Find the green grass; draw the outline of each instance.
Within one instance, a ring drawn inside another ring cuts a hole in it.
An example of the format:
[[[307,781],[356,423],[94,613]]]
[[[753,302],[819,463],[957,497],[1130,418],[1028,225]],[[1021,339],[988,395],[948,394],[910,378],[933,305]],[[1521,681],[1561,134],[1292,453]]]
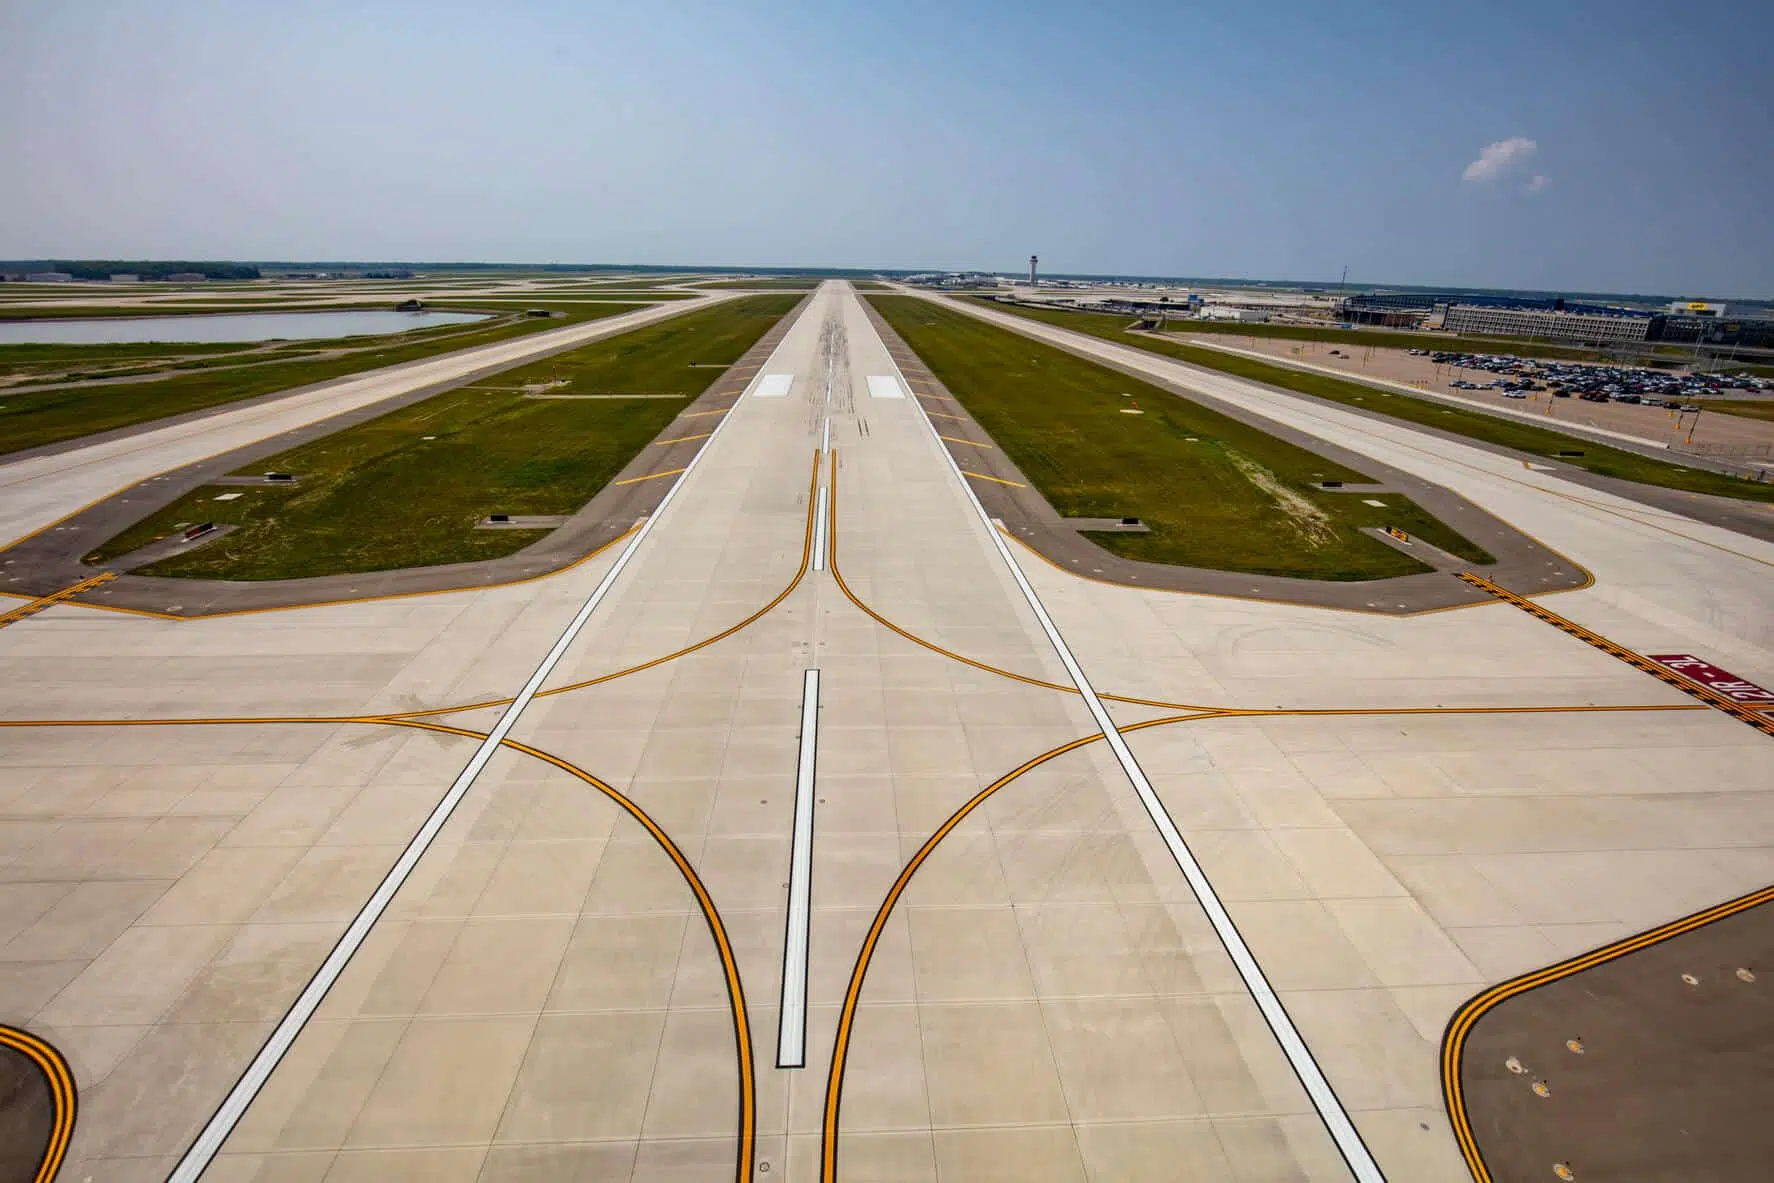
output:
[[[1418,348],[1456,352],[1509,352],[1556,360],[1589,361],[1615,361],[1615,354],[1592,349],[1554,345],[1526,338],[1456,335],[1437,332],[1375,328],[1344,329],[1333,326],[1222,322],[1178,318],[1168,321],[1168,333],[1202,335],[1220,334],[1308,341],[1361,347]],[[1127,313],[1106,314],[1067,309],[1073,314],[1110,316],[1126,325],[1137,318]],[[1009,310],[1022,311],[1020,306],[999,305]]]
[[[301,477],[295,486],[206,487],[196,490],[106,542],[88,560],[103,562],[165,536],[184,524],[207,521],[241,527],[224,538],[143,569],[153,575],[259,580],[356,573],[494,558],[519,550],[540,536],[540,531],[474,529],[487,513],[568,514],[578,510],[717,376],[714,364],[732,364],[799,301],[794,295],[741,299],[652,325],[481,380],[477,385],[512,387],[561,378],[559,393],[639,393],[677,395],[669,399],[602,400],[532,399],[515,392],[467,388],[450,391],[243,468],[241,475],[285,470]],[[243,494],[237,500],[215,501],[223,492]]]
[[[1707,411],[1717,411],[1745,418],[1774,421],[1774,399],[1762,400],[1708,400],[1701,404]]]
[[[1195,346],[1123,331],[1128,318],[1073,312],[1047,312],[993,304],[1015,315],[1063,327],[1240,377],[1395,418],[1572,465],[1596,474],[1666,488],[1761,502],[1774,502],[1774,486],[1705,470],[1692,469],[1559,432],[1352,381],[1315,374]]]
[[[1127,558],[1216,569],[1329,580],[1372,579],[1423,572],[1428,566],[1358,531],[1362,525],[1394,525],[1479,564],[1492,562],[1491,556],[1402,496],[1385,494],[1386,510],[1364,505],[1363,498],[1316,489],[1319,480],[1370,483],[1365,475],[1156,387],[915,296],[873,296],[871,302],[1060,513],[1066,516],[1140,516],[1151,528],[1150,534],[1097,534],[1094,541]],[[1137,402],[1141,415],[1121,414]]]
[[[35,392],[13,389],[0,398],[0,454],[36,447],[391,365],[631,311],[644,305],[587,305],[565,308],[566,317],[514,319],[464,331],[463,326],[436,326],[341,356],[185,374],[149,382]],[[365,338],[344,339],[359,346]],[[447,335],[427,336],[448,329]]]
[[[811,291],[822,281],[816,278],[786,278],[765,278],[741,280],[714,281],[693,285],[699,288],[710,290],[772,290]]]

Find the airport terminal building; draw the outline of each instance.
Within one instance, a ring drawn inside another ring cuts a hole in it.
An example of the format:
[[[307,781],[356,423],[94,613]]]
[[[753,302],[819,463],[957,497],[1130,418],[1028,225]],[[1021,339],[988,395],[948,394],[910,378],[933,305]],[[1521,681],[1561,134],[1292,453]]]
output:
[[[1515,336],[1584,343],[1641,342],[1646,340],[1652,321],[1651,316],[1601,312],[1488,307],[1461,303],[1449,306],[1442,319],[1442,329],[1457,334]]]

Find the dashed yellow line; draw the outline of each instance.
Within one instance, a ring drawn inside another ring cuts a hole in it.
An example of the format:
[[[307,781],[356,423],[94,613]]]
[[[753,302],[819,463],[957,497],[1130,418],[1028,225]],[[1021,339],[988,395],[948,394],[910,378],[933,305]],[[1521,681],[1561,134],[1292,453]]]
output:
[[[636,483],[683,474],[688,468],[679,468],[612,482],[617,486],[631,485]]]
[[[1676,688],[1767,735],[1774,736],[1774,721],[1761,712],[1733,700],[1711,688],[1677,673],[1481,576],[1461,571],[1459,578],[1584,642]]]
[[[1021,483],[961,469],[963,475],[970,478],[977,479],[1017,488],[1026,488],[1027,486]]]
[[[971,441],[943,435],[939,434],[939,438],[946,442],[961,445],[984,449],[991,449],[995,446],[990,443]]]
[[[700,417],[724,414],[731,408],[727,407],[695,412],[686,412],[678,417],[682,418]]]
[[[113,572],[103,572],[13,608],[0,616],[0,627],[4,627],[116,578]]]
[[[685,442],[691,442],[710,438],[713,432],[655,441],[654,446],[665,446]]]
[[[926,409],[925,414],[930,417],[948,419],[963,422],[969,421],[966,416],[957,415],[946,413],[930,411]]]

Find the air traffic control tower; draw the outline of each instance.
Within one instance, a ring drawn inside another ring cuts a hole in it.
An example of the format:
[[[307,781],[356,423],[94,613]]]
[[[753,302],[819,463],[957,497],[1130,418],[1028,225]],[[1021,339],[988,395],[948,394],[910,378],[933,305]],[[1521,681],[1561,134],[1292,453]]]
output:
[[[1032,254],[1029,258],[1029,273],[1028,282],[1031,287],[1037,286],[1037,274],[1038,256]]]

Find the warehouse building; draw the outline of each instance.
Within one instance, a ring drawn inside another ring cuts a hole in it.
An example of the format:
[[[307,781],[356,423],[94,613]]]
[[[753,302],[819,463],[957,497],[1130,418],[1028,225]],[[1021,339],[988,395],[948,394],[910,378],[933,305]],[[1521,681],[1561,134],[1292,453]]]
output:
[[[1586,343],[1640,342],[1646,339],[1652,320],[1649,316],[1575,311],[1488,307],[1468,304],[1455,304],[1448,308],[1443,323],[1445,330],[1458,334],[1517,336],[1550,340]]]

